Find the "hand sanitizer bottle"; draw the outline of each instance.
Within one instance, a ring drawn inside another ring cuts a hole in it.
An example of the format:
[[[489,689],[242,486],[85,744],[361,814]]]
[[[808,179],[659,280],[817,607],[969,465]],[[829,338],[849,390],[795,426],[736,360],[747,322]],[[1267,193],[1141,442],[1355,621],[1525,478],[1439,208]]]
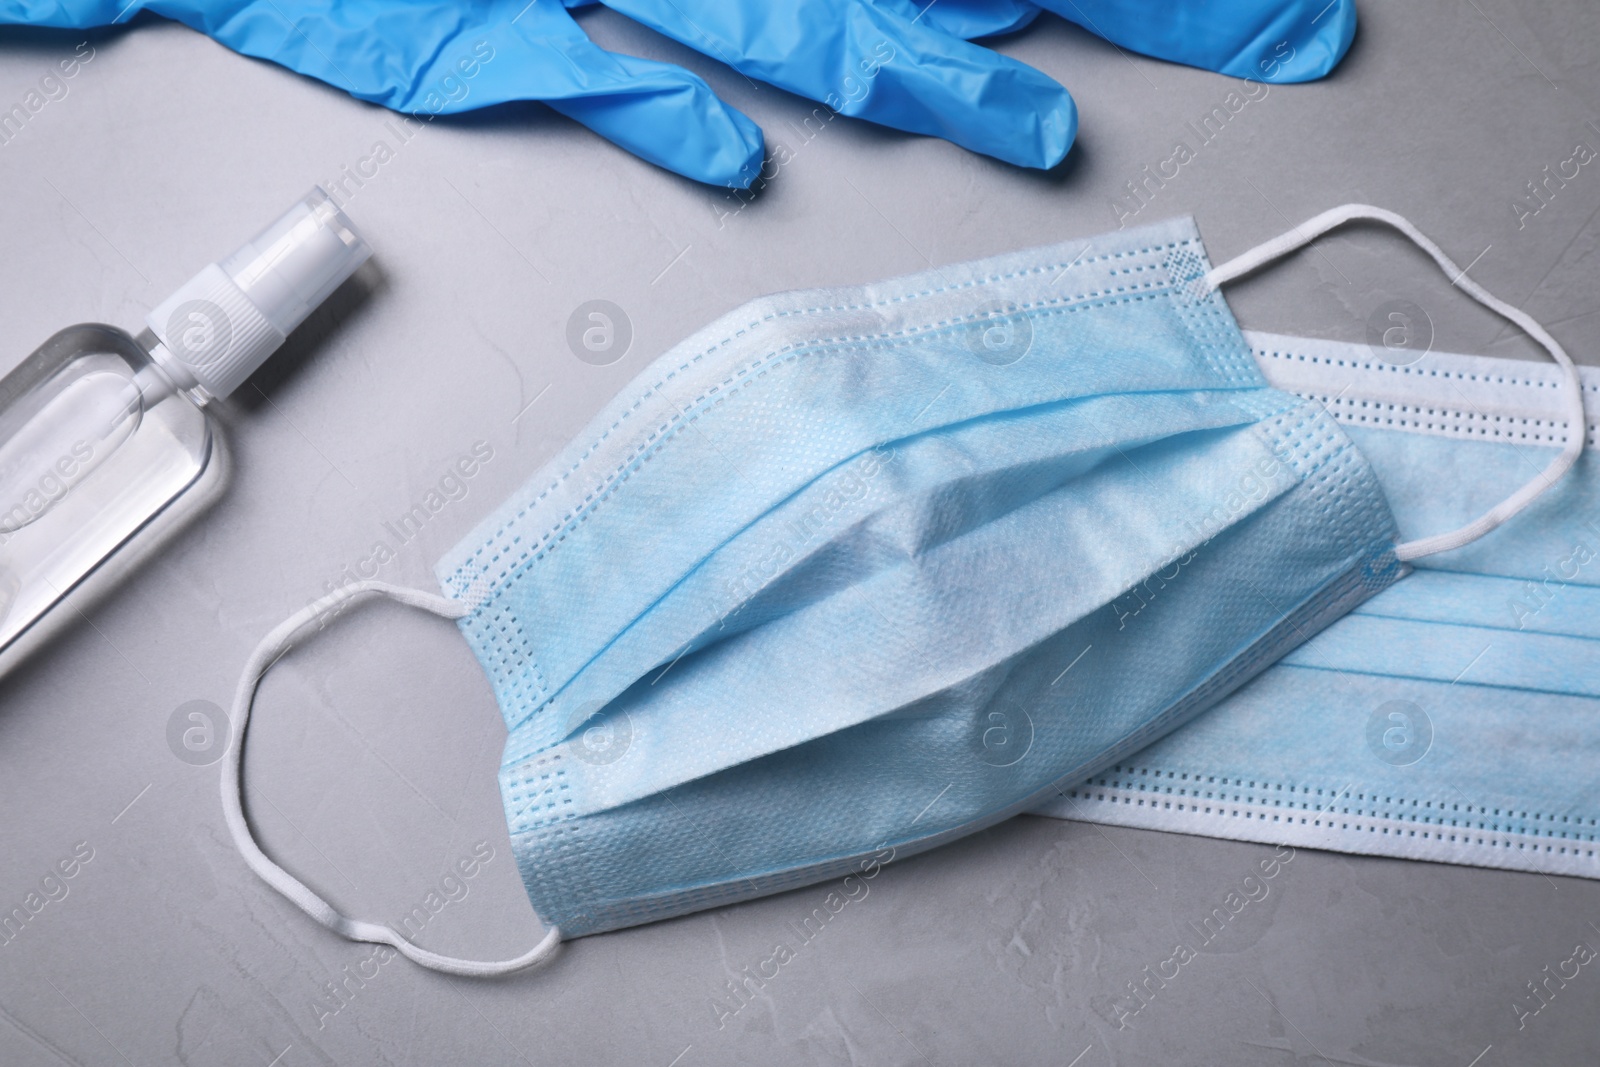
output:
[[[209,265],[152,312],[137,337],[106,325],[82,324],[59,331],[0,382],[0,675],[82,613],[85,607],[221,492],[226,466],[223,442],[207,405],[237,389],[294,328],[371,255],[369,247],[323,190],[319,188],[223,262]]]

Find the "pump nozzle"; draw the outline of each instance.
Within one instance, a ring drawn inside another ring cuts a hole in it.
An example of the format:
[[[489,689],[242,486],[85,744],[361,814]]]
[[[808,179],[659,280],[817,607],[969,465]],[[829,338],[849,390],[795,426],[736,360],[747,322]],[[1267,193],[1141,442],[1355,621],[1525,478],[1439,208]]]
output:
[[[223,262],[212,263],[151,312],[145,319],[165,351],[155,353],[158,363],[185,388],[199,387],[211,397],[224,397],[240,385],[322,301],[370,257],[371,249],[321,187],[315,187],[304,199]]]

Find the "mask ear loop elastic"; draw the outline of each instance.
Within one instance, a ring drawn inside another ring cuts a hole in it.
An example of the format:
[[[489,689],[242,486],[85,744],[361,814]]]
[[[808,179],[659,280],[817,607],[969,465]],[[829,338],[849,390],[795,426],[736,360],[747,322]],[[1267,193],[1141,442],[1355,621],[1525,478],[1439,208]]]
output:
[[[376,593],[447,618],[459,618],[473,610],[470,605],[435,594],[375,581],[364,581],[350,584],[308,605],[271,630],[251,653],[238,686],[230,715],[237,729],[237,740],[228,750],[221,781],[221,796],[226,824],[236,847],[251,870],[316,921],[346,939],[389,945],[424,968],[462,976],[487,977],[504,975],[541,963],[554,954],[561,937],[559,929],[551,926],[543,939],[524,956],[494,963],[451,958],[420,948],[388,926],[352,919],[340,913],[321,897],[266,856],[256,842],[242,808],[242,767],[248,722],[256,690],[264,673],[318,621],[337,605],[365,594]]]
[[[1582,384],[1577,365],[1541,325],[1523,311],[1495,297],[1471,279],[1439,247],[1402,216],[1381,208],[1360,204],[1347,204],[1321,213],[1292,230],[1212,269],[1203,279],[1207,292],[1303,246],[1342,223],[1358,219],[1382,222],[1398,230],[1433,258],[1454,284],[1479,303],[1517,325],[1543,347],[1566,374],[1567,439],[1561,453],[1544,470],[1481,517],[1455,530],[1402,543],[1394,549],[1399,560],[1407,561],[1458,548],[1480,538],[1529,506],[1536,498],[1557,482],[1581,456],[1587,436]]]

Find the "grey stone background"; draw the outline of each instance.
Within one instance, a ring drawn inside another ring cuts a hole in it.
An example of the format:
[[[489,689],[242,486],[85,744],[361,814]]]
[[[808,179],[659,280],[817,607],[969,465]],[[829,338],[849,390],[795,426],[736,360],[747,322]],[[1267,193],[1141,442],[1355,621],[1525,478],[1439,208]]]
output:
[[[227,497],[84,622],[0,686],[0,904],[9,910],[76,848],[93,855],[0,955],[0,1064],[833,1064],[1245,1064],[1468,1065],[1595,1063],[1600,976],[1585,968],[1520,1029],[1513,1006],[1580,941],[1600,944],[1600,886],[1577,880],[1298,851],[1252,908],[1120,1030],[1107,1004],[1171,953],[1176,929],[1217,905],[1271,848],[1025,817],[885,870],[746,1005],[725,987],[823,900],[827,886],[570,944],[546,970],[492,983],[446,978],[342,941],[312,924],[247,872],[222,830],[215,763],[195,766],[169,748],[168,721],[188,701],[226,704],[249,647],[383,540],[397,553],[384,578],[431,587],[430,563],[563,442],[652,356],[719,313],[771,289],[854,282],[1114,228],[1118,193],[1232,88],[1227,78],[1131,56],[1051,17],[998,46],[1063,81],[1082,109],[1078,146],[1055,173],[1026,173],[933,141],[839,119],[808,141],[796,129],[812,105],[744,78],[601,10],[580,19],[603,45],[690,66],[793,155],[754,203],[655,170],[535,104],[429,124],[348,202],[377,256],[223,411],[237,469]],[[1407,214],[1493,291],[1526,308],[1590,364],[1600,340],[1600,165],[1587,166],[1530,219],[1512,205],[1580,142],[1600,149],[1600,38],[1588,0],[1367,0],[1349,60],[1325,83],[1277,87],[1242,111],[1137,217],[1195,213],[1218,262],[1332,204],[1363,199]],[[8,369],[61,325],[92,319],[130,326],[200,265],[225,254],[303,192],[394,139],[387,113],[148,17],[129,30],[90,35],[94,59],[0,151],[0,363]],[[353,915],[390,919],[418,902],[475,846],[493,856],[420,938],[437,951],[494,959],[522,952],[539,933],[511,861],[494,774],[504,730],[483,676],[450,623],[377,604],[280,663],[263,687],[250,749],[251,811],[266,849]],[[1532,346],[1456,294],[1408,244],[1376,230],[1350,229],[1229,292],[1244,326],[1363,341],[1367,317],[1386,300],[1409,299],[1429,312],[1439,349],[1532,357]],[[0,105],[18,101],[83,35],[0,30]],[[609,366],[575,359],[564,338],[574,308],[612,300],[632,322],[632,346]],[[404,545],[385,530],[480,440],[494,452],[457,499]]]

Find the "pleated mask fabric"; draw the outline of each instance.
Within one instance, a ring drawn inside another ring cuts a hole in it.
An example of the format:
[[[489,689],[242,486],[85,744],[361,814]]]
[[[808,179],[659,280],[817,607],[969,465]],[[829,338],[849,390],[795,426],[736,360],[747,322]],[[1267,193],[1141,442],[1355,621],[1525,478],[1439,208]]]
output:
[[[1593,421],[1587,428],[1588,450],[1570,476],[1514,521],[1466,547],[1416,562],[1416,572],[1353,610],[1197,720],[1041,807],[1040,813],[1101,823],[1497,868],[1600,878],[1600,526],[1600,460]],[[1247,332],[1246,336],[1269,382],[1326,406],[1376,469],[1403,531],[1446,528],[1478,513],[1545,463],[1568,433],[1561,409],[1562,375],[1543,363],[1436,353],[1399,365],[1367,346]],[[1583,368],[1584,391],[1592,408],[1600,394],[1600,370]]]
[[[1193,222],[1183,220],[862,287],[774,296],[734,312],[657,360],[573,444],[439,564],[441,586],[476,609],[460,625],[493,683],[510,732],[500,777],[514,849],[535,909],[569,937],[686,913],[848,873],[886,847],[903,856],[1005,818],[1178,725],[1403,572],[1392,551],[1396,531],[1372,473],[1322,406],[1268,387],[1220,296],[1200,284],[1208,266]],[[1123,629],[1108,606],[1142,582],[1168,580],[1173,593]],[[995,738],[1026,708],[1031,735],[998,752]]]

